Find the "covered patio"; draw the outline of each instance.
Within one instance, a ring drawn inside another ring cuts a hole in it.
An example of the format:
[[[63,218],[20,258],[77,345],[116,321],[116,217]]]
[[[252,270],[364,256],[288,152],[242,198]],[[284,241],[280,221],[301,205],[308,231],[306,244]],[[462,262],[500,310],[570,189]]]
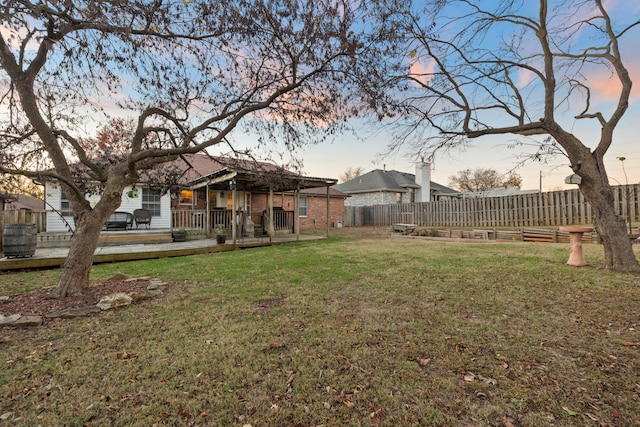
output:
[[[234,159],[214,159],[219,167],[208,172],[205,168],[212,160],[205,157],[195,155],[186,160],[190,163],[186,184],[172,194],[172,229],[200,230],[209,239],[216,231],[221,229],[234,245],[239,239],[250,238],[265,238],[272,241],[276,235],[293,234],[299,240],[300,232],[300,191],[304,189],[322,187],[326,188],[326,218],[330,218],[330,187],[336,184],[337,180],[302,176],[268,163]],[[326,232],[329,233],[330,222],[326,220]]]

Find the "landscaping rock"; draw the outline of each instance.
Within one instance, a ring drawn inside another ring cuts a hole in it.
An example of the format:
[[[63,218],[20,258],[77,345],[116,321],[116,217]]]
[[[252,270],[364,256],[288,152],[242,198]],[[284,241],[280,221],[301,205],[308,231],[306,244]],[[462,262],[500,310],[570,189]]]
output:
[[[164,282],[158,279],[152,279],[151,278],[150,283],[147,287],[147,290],[151,290],[164,289],[166,286],[166,282]]]
[[[35,315],[23,315],[14,322],[12,326],[17,327],[27,327],[38,326],[42,324],[43,320],[41,316]]]
[[[131,298],[132,298],[133,302],[137,302],[153,298],[154,297],[162,294],[162,291],[158,289],[154,290],[146,290],[138,292],[132,292],[128,294]]]
[[[101,298],[97,305],[101,310],[106,310],[118,307],[130,305],[134,301],[130,296],[123,292],[119,292],[114,294],[108,295]]]
[[[4,302],[9,301],[10,296],[0,296],[0,303]]]
[[[108,280],[113,281],[120,281],[129,279],[130,278],[126,275],[120,272],[119,272],[115,274],[115,275],[108,279]]]
[[[11,314],[13,315],[6,316],[0,315],[0,327],[5,326],[11,326],[22,316],[19,314]]]
[[[94,313],[102,311],[99,306],[85,306],[87,307],[74,308],[70,308],[52,313],[46,315],[47,318],[72,318],[85,316]]]

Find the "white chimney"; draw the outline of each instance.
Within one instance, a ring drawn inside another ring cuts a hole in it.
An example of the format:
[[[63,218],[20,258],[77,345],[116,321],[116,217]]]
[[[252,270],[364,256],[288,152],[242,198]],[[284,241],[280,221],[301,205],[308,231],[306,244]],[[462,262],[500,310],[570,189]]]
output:
[[[422,161],[416,163],[415,181],[418,186],[422,187],[416,190],[415,202],[427,202],[431,201],[430,194],[430,186],[431,180],[430,167],[430,163]]]

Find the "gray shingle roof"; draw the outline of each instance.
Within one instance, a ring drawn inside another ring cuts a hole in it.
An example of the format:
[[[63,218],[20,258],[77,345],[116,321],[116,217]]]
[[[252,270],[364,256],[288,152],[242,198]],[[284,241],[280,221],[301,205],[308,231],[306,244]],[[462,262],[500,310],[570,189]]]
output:
[[[414,174],[392,170],[386,170],[376,169],[344,183],[338,184],[332,187],[338,190],[349,194],[379,191],[406,192],[408,188],[420,188],[420,185],[416,184]],[[431,181],[431,191],[443,194],[457,194],[458,192],[435,182]]]

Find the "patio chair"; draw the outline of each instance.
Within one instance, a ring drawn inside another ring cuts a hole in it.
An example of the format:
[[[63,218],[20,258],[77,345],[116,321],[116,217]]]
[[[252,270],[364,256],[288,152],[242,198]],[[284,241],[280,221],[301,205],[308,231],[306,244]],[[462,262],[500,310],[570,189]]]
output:
[[[151,212],[147,209],[141,208],[143,209],[135,209],[133,213],[134,218],[136,226],[136,230],[138,228],[140,224],[148,225],[147,226],[147,228],[150,229],[150,225],[152,217]]]

